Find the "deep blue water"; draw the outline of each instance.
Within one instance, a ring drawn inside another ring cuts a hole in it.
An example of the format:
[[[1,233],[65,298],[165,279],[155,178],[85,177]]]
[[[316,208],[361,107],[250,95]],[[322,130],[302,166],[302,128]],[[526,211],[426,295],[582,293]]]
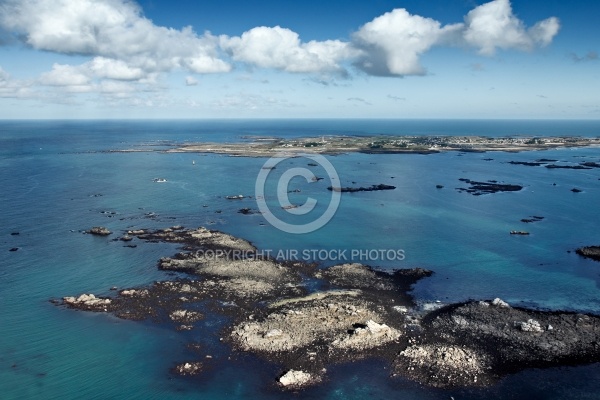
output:
[[[328,157],[345,185],[394,184],[396,191],[344,194],[338,212],[324,228],[306,235],[285,234],[269,225],[261,215],[243,215],[236,212],[241,207],[257,208],[254,198],[231,202],[223,197],[234,194],[254,195],[255,180],[265,159],[226,157],[212,154],[108,153],[104,150],[153,147],[169,142],[202,141],[237,141],[247,135],[299,136],[341,134],[548,135],[600,136],[599,121],[478,121],[256,120],[248,121],[6,121],[0,122],[0,274],[0,398],[35,398],[162,398],[288,398],[270,384],[279,368],[248,357],[231,364],[217,338],[197,332],[184,334],[150,324],[118,320],[112,316],[70,311],[50,304],[48,299],[87,292],[108,295],[110,286],[127,287],[144,285],[169,276],[156,269],[156,261],[177,251],[173,245],[139,243],[135,249],[78,232],[100,224],[116,231],[134,228],[156,228],[179,224],[190,227],[203,225],[247,238],[261,249],[284,250],[402,249],[405,260],[378,259],[371,264],[384,268],[428,267],[437,273],[416,285],[413,292],[418,302],[449,302],[500,297],[511,303],[550,309],[574,310],[600,314],[600,263],[579,258],[572,250],[582,245],[600,244],[600,170],[567,170],[506,164],[511,160],[528,161],[547,157],[564,162],[600,161],[599,148],[561,149],[541,152],[414,155],[376,155],[352,154]],[[599,398],[600,365],[525,371],[509,377],[489,389],[443,391],[425,388],[403,379],[390,379],[386,366],[372,360],[329,368],[327,382],[294,397],[322,399],[400,398],[413,399]],[[191,359],[184,345],[190,338],[201,341],[207,353],[215,356],[214,367],[196,379],[176,378],[167,371],[178,362]],[[459,178],[502,181],[524,185],[523,191],[475,197],[453,189],[463,185]],[[326,180],[315,183],[292,181],[302,192],[289,197],[299,201],[309,196],[319,200],[316,212],[329,197]],[[540,222],[525,225],[519,220],[535,214],[546,217]],[[509,236],[509,230],[528,230],[530,237]],[[212,329],[227,321],[208,319],[205,324]],[[291,166],[305,166],[306,159],[289,160]],[[153,183],[155,177],[166,177],[167,183]],[[570,192],[575,186],[584,192]],[[323,260],[325,266],[336,260]]]

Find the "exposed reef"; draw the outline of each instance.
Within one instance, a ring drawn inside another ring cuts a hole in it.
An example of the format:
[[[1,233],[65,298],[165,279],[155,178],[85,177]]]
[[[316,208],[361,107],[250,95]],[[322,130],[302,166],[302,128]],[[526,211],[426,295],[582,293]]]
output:
[[[594,259],[592,260],[600,261],[600,246],[587,246],[585,247],[577,248],[576,253],[584,257]]]
[[[326,188],[331,191],[342,192],[366,192],[386,190],[393,190],[397,188],[391,185],[383,184],[376,184],[378,185],[373,185],[369,187],[335,187],[329,186],[331,187]]]
[[[600,360],[600,318],[583,314],[535,311],[512,307],[496,298],[495,302],[473,301],[461,304],[450,305],[430,313],[422,319],[423,334],[395,359],[396,373],[405,373],[422,383],[438,387],[457,386],[479,386],[488,385],[504,375],[528,368],[534,368],[584,363]]]
[[[434,387],[475,386],[491,385],[502,376],[527,368],[600,362],[600,317],[573,313],[539,311],[514,308],[500,299],[431,307],[417,306],[410,295],[411,286],[420,279],[430,276],[433,272],[422,268],[382,271],[356,262],[320,268],[315,264],[277,260],[265,257],[248,241],[204,228],[190,229],[177,226],[160,230],[129,230],[125,235],[147,242],[168,242],[181,244],[181,251],[174,256],[160,259],[158,268],[190,274],[188,278],[157,282],[141,288],[125,288],[106,296],[86,293],[53,301],[73,309],[113,314],[122,319],[153,321],[183,332],[191,330],[220,337],[234,353],[250,353],[281,366],[280,373],[273,376],[273,383],[284,389],[297,389],[320,382],[324,377],[328,365],[372,357],[388,360],[394,373]],[[175,374],[192,375],[201,374],[210,358],[184,360],[171,369]],[[216,333],[204,321],[212,314],[227,316],[229,322]]]
[[[525,161],[511,161],[507,164],[517,165],[530,166],[535,167],[544,166],[549,169],[566,169],[583,170],[587,170],[595,168],[600,168],[600,164],[593,162],[582,162],[578,164],[554,164],[559,160],[549,159],[539,159],[533,162]]]
[[[458,179],[470,185],[468,188],[455,188],[460,192],[465,192],[471,194],[475,196],[479,196],[484,194],[488,194],[500,192],[506,192],[519,191],[523,189],[523,186],[518,185],[514,184],[507,184],[499,183],[496,181],[481,182],[477,181],[473,181],[465,178]]]
[[[540,222],[540,221],[544,220],[544,217],[540,216],[532,216],[530,217],[521,219],[521,222],[528,223]]]
[[[112,232],[106,228],[101,226],[95,226],[97,227],[92,227],[91,229],[86,231],[86,233],[99,236],[107,236],[111,234]]]

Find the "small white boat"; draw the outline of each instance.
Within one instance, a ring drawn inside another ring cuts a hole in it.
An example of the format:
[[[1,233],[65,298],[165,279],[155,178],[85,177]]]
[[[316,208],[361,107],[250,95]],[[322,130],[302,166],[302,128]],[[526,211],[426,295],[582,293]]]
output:
[[[168,181],[164,178],[154,178],[153,181],[157,183],[163,183]]]

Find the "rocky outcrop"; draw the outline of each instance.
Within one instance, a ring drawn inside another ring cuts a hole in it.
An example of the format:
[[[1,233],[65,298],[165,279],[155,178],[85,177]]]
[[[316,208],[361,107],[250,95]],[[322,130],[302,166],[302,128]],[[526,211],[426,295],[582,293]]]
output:
[[[251,243],[243,239],[234,237],[222,232],[207,229],[203,227],[187,230],[179,226],[158,230],[130,230],[126,234],[150,242],[160,242],[160,241],[185,244],[190,248],[196,249],[227,250],[235,250],[245,252],[253,252],[257,249]]]
[[[174,368],[174,372],[179,375],[186,376],[191,376],[196,375],[202,371],[203,367],[203,365],[199,362],[187,362],[179,364]]]
[[[512,307],[498,299],[491,302],[475,301],[444,307],[425,315],[421,323],[423,333],[412,347],[401,353],[395,362],[395,372],[412,377],[427,385],[442,387],[489,384],[506,374],[532,367],[543,367],[590,362],[594,360],[600,360],[600,317],[573,313],[543,312]]]
[[[583,162],[579,165],[585,166],[583,167],[596,168],[600,168],[600,164],[595,162]]]
[[[546,164],[543,162],[531,162],[515,161],[511,161],[507,163],[510,164],[515,165],[534,166],[540,166]]]
[[[482,386],[489,382],[486,376],[490,368],[488,359],[476,351],[465,347],[450,345],[427,344],[425,345],[413,345],[400,352],[394,363],[396,370],[402,370],[401,374],[424,384],[436,387]]]
[[[97,227],[92,227],[91,229],[86,231],[86,233],[99,236],[107,236],[111,234],[112,232],[106,228],[101,226],[95,226]]]
[[[386,190],[393,190],[397,188],[391,185],[381,184],[377,185],[373,185],[369,187],[335,187],[329,186],[331,187],[326,188],[331,191],[342,192],[366,192]]]
[[[278,381],[281,386],[287,388],[299,388],[305,386],[314,382],[315,378],[309,373],[303,371],[289,370],[280,377]]]
[[[590,167],[582,165],[570,165],[550,164],[545,166],[546,168],[553,169],[565,169],[584,170],[588,170],[593,168],[591,167]]]
[[[523,189],[523,186],[519,185],[498,183],[497,181],[492,181],[484,182],[474,181],[464,178],[458,179],[470,185],[468,188],[456,188],[457,191],[461,192],[465,192],[471,194],[475,196],[500,192],[508,192],[519,191]]]
[[[410,295],[411,284],[433,273],[421,268],[381,271],[362,264],[350,263],[319,269],[315,265],[299,262],[284,262],[258,258],[256,249],[248,242],[223,233],[202,228],[188,230],[178,226],[159,230],[130,230],[127,235],[150,242],[160,241],[181,244],[182,251],[173,257],[160,259],[160,268],[191,273],[191,278],[156,282],[144,288],[124,288],[108,297],[85,294],[56,301],[70,308],[98,312],[110,312],[121,319],[149,320],[166,325],[177,331],[201,330],[202,334],[216,334],[203,320],[206,313],[217,313],[232,322],[219,333],[222,340],[236,351],[249,352],[282,366],[286,373],[278,378],[281,387],[297,389],[319,381],[324,367],[330,364],[377,356],[393,365],[394,373],[434,387],[479,386],[492,384],[500,377],[526,368],[578,364],[600,361],[600,317],[574,313],[537,311],[513,307],[499,298],[489,301],[474,301],[446,306],[440,303],[415,304]],[[203,371],[202,363],[186,362],[174,368],[176,374],[193,375]],[[600,247],[592,247],[582,251],[589,255],[600,253]]]
[[[530,217],[521,219],[521,222],[528,223],[540,222],[540,221],[544,220],[544,217],[540,216],[532,216]]]
[[[97,297],[93,294],[83,294],[77,297],[63,297],[63,303],[74,308],[84,309],[90,311],[103,311],[105,312],[113,309],[112,304],[112,300],[109,298],[105,298]]]
[[[187,310],[181,309],[173,311],[169,314],[170,319],[176,322],[189,324],[201,320],[204,316],[198,312]]]
[[[255,351],[264,353],[295,352],[305,354],[323,349],[333,352],[337,349],[372,348],[396,339],[399,335],[397,330],[375,323],[383,319],[376,309],[375,304],[349,296],[335,296],[330,294],[322,298],[315,296],[307,300],[287,302],[270,312],[263,318],[249,322],[242,322],[233,329],[230,337],[237,347],[247,351]]]
[[[385,324],[380,324],[372,320],[368,320],[364,325],[358,325],[340,338],[335,340],[331,344],[333,348],[346,349],[352,349],[361,351],[381,346],[398,339],[402,334],[396,329],[392,328]]]
[[[584,257],[592,259],[598,261],[600,261],[600,246],[587,246],[585,247],[577,248],[576,253]]]

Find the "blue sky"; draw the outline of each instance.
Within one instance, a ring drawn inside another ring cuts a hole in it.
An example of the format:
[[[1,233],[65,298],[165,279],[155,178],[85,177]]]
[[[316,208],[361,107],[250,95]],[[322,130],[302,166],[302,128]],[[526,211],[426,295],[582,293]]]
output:
[[[107,0],[0,0],[0,118],[559,118],[596,119],[600,117],[600,23],[600,2],[593,0],[566,1],[550,0],[414,0],[408,1],[370,0],[286,1]]]

